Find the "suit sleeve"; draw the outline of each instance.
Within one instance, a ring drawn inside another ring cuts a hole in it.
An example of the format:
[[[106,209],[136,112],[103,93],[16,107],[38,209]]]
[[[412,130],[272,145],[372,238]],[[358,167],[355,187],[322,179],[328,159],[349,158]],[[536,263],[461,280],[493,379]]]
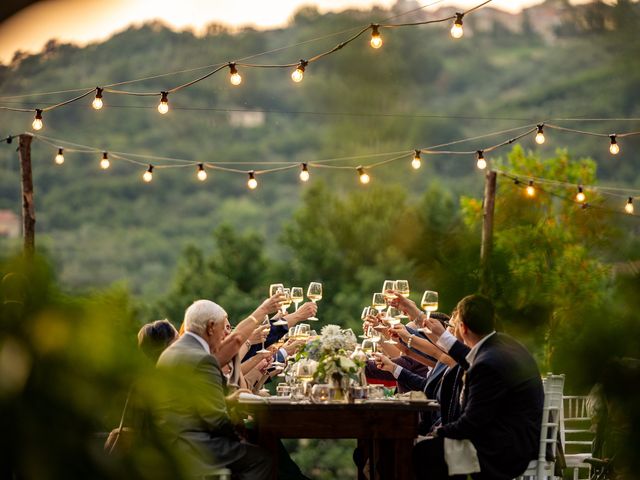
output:
[[[466,358],[470,351],[469,347],[460,341],[456,341],[451,347],[447,353],[452,358],[462,367],[465,371],[469,369],[469,365]]]
[[[265,348],[275,343],[283,337],[288,331],[288,327],[283,325],[274,325],[272,324],[269,331],[267,338],[265,340]],[[244,362],[252,357],[262,348],[262,344],[252,345],[242,360]]]
[[[419,391],[423,391],[427,382],[427,378],[410,371],[408,368],[402,368],[397,380],[407,386],[409,390]]]
[[[196,406],[200,417],[209,431],[214,432],[219,435],[234,435],[234,429],[228,415],[223,386],[223,380],[221,372],[215,360],[212,356],[207,356],[196,366],[196,372],[202,381],[197,383],[197,390],[193,394],[197,402]]]

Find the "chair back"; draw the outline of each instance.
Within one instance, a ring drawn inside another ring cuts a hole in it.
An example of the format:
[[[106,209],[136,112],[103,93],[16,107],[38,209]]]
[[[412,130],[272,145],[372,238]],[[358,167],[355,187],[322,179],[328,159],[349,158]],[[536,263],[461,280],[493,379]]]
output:
[[[544,398],[542,422],[538,460],[539,465],[543,465],[549,455],[552,459],[556,457],[556,447],[563,405],[563,392],[565,377],[564,375],[558,375],[548,374],[546,378],[543,378]]]
[[[563,396],[563,420],[560,427],[561,439],[566,453],[572,454],[577,453],[591,453],[592,446],[594,437],[594,433],[591,429],[591,416],[587,407],[588,396]]]

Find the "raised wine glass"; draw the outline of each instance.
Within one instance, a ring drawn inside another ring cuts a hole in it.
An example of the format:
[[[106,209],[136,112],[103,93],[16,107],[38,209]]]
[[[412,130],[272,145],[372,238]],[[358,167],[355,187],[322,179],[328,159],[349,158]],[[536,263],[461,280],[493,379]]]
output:
[[[396,298],[395,294],[389,292],[389,291],[394,290],[396,290],[396,282],[391,280],[385,280],[383,287],[382,292],[386,301],[388,302]]]
[[[410,294],[409,282],[406,280],[396,280],[396,291],[402,296],[406,298],[408,298]],[[403,312],[400,313],[400,318],[403,319],[409,318]]]
[[[265,348],[265,343],[263,339],[262,344],[262,348],[255,353],[270,353],[268,349],[267,351]],[[270,325],[269,324],[269,316],[267,315],[265,315],[265,319],[263,321],[261,325],[264,326]]]
[[[269,288],[269,296],[271,297],[277,293],[281,293],[284,289],[284,285],[279,283],[277,284],[271,284]]]
[[[310,282],[307,292],[307,297],[314,303],[316,303],[322,299],[322,284],[318,282]],[[310,317],[306,320],[314,321],[318,321],[318,318],[314,317]]]
[[[299,303],[303,301],[304,292],[302,287],[291,287],[291,299],[294,303],[296,312],[298,309]]]
[[[400,323],[401,321],[399,317],[401,313],[397,308],[393,307],[389,307],[386,313],[385,321],[392,327]],[[390,344],[398,344],[391,336],[389,339],[383,343]]]
[[[430,314],[438,309],[438,292],[428,290],[424,292],[422,299],[421,304],[422,309],[424,309],[427,315],[427,319],[430,318]]]

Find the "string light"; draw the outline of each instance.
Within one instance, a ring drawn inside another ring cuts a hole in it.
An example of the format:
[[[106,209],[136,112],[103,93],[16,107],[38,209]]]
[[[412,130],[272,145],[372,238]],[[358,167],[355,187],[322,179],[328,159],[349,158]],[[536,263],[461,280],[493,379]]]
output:
[[[56,164],[58,165],[62,165],[64,162],[65,161],[63,153],[63,148],[58,148],[58,152],[54,159]]]
[[[625,212],[629,214],[633,214],[634,213],[633,198],[634,197],[629,197],[627,202],[625,206]]]
[[[152,181],[153,177],[153,165],[149,164],[147,169],[144,173],[142,177],[144,182],[149,183]]]
[[[458,39],[462,37],[464,33],[463,28],[463,19],[462,21],[464,14],[462,13],[456,13],[456,18],[450,32],[452,37],[456,39]]]
[[[303,80],[304,76],[305,69],[308,64],[308,61],[301,59],[296,69],[292,74],[291,77],[294,82],[299,83]]]
[[[537,127],[537,133],[535,137],[535,140],[537,144],[542,144],[545,142],[545,138],[543,130],[544,124],[538,124]]]
[[[208,175],[204,168],[204,164],[203,163],[199,163],[198,166],[197,177],[200,181],[204,181],[206,180]]]
[[[411,164],[412,168],[416,170],[420,168],[421,166],[421,151],[418,149],[416,149]]]
[[[40,130],[43,128],[42,113],[42,109],[36,109],[36,112],[35,117],[32,123],[32,128],[35,130]]]
[[[583,191],[583,187],[582,186],[578,186],[578,193],[577,193],[575,198],[577,202],[584,203],[586,199],[586,197]]]
[[[103,107],[103,103],[102,96],[103,89],[99,87],[96,87],[96,95],[92,103],[92,107],[96,110],[98,110],[102,108]]]
[[[258,184],[257,180],[255,177],[255,173],[253,170],[248,172],[249,179],[248,180],[247,184],[249,189],[253,190],[257,188]]]
[[[528,185],[526,188],[526,194],[530,197],[534,197],[536,192],[535,188],[533,184],[533,180],[530,180]]]
[[[162,92],[161,93],[161,100],[157,108],[158,108],[158,112],[164,115],[165,114],[169,111],[168,98],[168,92],[164,91]]]
[[[108,158],[108,154],[105,150],[105,152],[103,152],[102,158],[100,162],[100,167],[104,170],[108,169],[110,166],[110,162]]]
[[[306,182],[309,180],[310,176],[308,169],[307,163],[302,163],[301,167],[301,171],[299,175],[300,180],[304,182]]]
[[[609,149],[611,154],[615,155],[619,153],[620,149],[620,148],[616,140],[617,136],[616,134],[612,134],[608,137],[610,137],[610,147]]]
[[[238,72],[235,63],[229,63],[230,73],[230,83],[235,86],[240,85],[242,81],[242,77],[241,76]]]
[[[477,162],[476,164],[478,169],[482,170],[486,169],[487,163],[484,157],[483,152],[482,150],[478,150],[477,153]]]
[[[368,184],[370,181],[370,177],[368,174],[362,166],[357,166],[357,171],[359,175],[359,179],[362,184]]]
[[[379,49],[383,44],[383,42],[379,32],[379,25],[375,24],[371,24],[372,31],[370,43],[371,47],[375,49]]]

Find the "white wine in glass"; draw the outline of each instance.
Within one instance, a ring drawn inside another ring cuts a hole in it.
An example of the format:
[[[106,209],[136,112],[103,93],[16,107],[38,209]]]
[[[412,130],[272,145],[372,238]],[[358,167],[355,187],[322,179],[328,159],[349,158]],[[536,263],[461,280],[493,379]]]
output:
[[[256,352],[259,353],[270,353],[268,352],[270,351],[265,349],[265,343],[263,339],[262,344],[262,348]],[[262,323],[263,326],[269,325],[269,316],[265,314],[265,318]]]
[[[284,285],[282,284],[271,284],[269,288],[269,297],[271,297],[278,293],[282,293],[284,289]]]
[[[298,306],[301,301],[302,303],[304,293],[302,287],[291,287],[291,300],[294,302],[296,311],[298,310]]]
[[[383,293],[374,293],[372,299],[372,307],[380,313],[387,308],[386,303]]]
[[[406,280],[396,280],[396,291],[402,296],[406,298],[408,298],[410,294],[409,282]],[[399,318],[404,319],[408,318],[402,311],[399,316]]]
[[[438,310],[438,292],[432,291],[425,291],[422,298],[421,305],[422,309],[426,312],[428,319],[430,316],[431,312]]]
[[[396,281],[386,280],[383,285],[383,287],[382,292],[386,301],[390,301],[396,298],[396,295],[387,291],[392,290],[396,290]]]
[[[310,282],[307,292],[307,297],[314,303],[316,303],[322,299],[322,284],[318,282]],[[316,321],[319,319],[315,317],[310,317],[306,320]]]
[[[290,293],[290,289],[286,288],[282,288],[278,287],[276,291],[277,293],[281,293],[285,297],[283,301],[280,306],[281,310],[281,317],[272,324],[275,326],[284,326],[289,324],[283,317],[287,314],[287,310],[290,305],[292,301]]]

